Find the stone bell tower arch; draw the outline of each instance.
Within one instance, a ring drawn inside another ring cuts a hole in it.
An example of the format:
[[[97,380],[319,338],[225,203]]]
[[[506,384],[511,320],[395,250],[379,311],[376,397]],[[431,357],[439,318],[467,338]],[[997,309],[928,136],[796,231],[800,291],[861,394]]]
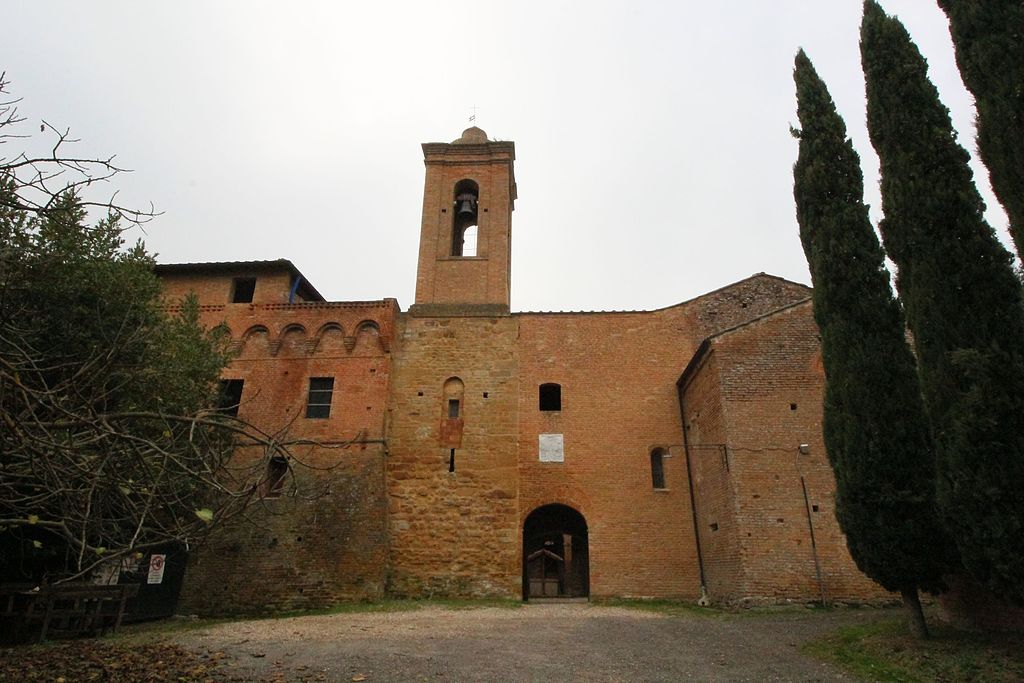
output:
[[[504,315],[510,309],[511,217],[517,192],[514,174],[515,143],[488,141],[485,131],[471,126],[453,143],[426,143],[422,145],[426,170],[415,302],[409,311],[413,315]]]

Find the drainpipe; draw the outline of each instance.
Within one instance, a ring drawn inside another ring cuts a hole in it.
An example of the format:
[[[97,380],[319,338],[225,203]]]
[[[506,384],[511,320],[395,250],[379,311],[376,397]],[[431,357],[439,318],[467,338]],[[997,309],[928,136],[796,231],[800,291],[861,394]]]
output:
[[[815,567],[816,576],[820,594],[822,607],[828,607],[826,595],[821,567],[816,546],[816,542],[813,523],[812,513],[805,481],[805,479],[801,474],[800,479],[809,529],[812,553]]]
[[[290,290],[289,294],[288,303],[290,304],[294,303],[294,299],[301,282],[302,282],[302,276],[297,276]]]
[[[695,490],[692,473],[690,447],[688,441],[688,437],[683,399],[683,387],[677,386],[678,392],[687,477],[695,539],[695,546],[698,563],[700,582],[700,597],[697,602],[701,606],[706,606],[710,604],[706,584],[706,576],[702,552],[701,542],[695,495]]]

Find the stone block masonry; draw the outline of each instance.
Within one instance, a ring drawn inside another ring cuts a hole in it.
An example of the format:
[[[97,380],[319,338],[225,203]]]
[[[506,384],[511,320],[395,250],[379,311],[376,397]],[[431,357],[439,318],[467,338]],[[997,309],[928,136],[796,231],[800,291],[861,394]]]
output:
[[[422,318],[406,315],[401,320],[390,402],[389,456],[387,469],[392,560],[389,590],[394,595],[516,596],[519,592],[517,432],[518,383],[517,320],[508,316],[492,318]],[[450,400],[460,401],[461,445],[456,447],[442,435],[442,426],[449,420]],[[449,380],[459,380],[462,394],[455,400],[443,390]]]

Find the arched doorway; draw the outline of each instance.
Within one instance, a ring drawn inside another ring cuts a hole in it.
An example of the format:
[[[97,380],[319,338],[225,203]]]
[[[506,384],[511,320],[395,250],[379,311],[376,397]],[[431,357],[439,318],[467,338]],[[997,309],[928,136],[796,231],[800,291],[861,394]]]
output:
[[[583,516],[573,508],[560,504],[549,504],[536,509],[525,519],[523,533],[523,599],[544,598],[587,597],[589,593],[589,561],[587,524]]]

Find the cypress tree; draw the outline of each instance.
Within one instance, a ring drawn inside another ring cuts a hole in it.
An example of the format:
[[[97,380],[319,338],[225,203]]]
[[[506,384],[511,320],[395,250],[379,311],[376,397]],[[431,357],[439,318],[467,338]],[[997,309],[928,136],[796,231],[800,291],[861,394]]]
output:
[[[813,310],[820,332],[826,380],[824,406],[824,439],[836,479],[836,513],[852,556],[860,569],[888,590],[900,592],[911,617],[912,630],[920,637],[928,635],[917,591],[937,592],[943,588],[942,577],[956,565],[956,553],[940,525],[935,504],[934,453],[922,402],[915,361],[906,340],[902,310],[892,293],[882,251],[863,202],[863,179],[857,155],[827,89],[802,49],[796,56],[794,73],[801,130],[794,133],[799,137],[799,156],[794,169],[794,192],[801,239],[813,282]]]
[[[1009,216],[1010,229],[1018,254],[1024,257],[1024,3],[1019,0],[937,0],[948,16],[958,65],[963,81],[975,98],[977,115],[977,140],[979,155],[989,170],[993,190]]]
[[[944,524],[954,537],[964,564],[973,577],[1007,599],[1024,602],[1024,400],[1024,315],[1020,286],[1011,267],[1012,259],[983,218],[984,205],[973,183],[966,151],[957,143],[948,113],[927,77],[926,63],[899,20],[887,16],[874,0],[867,0],[861,30],[861,54],[866,83],[869,134],[881,162],[881,190],[884,216],[880,228],[887,253],[898,266],[897,285],[914,340],[923,395],[936,447],[937,497]]]

